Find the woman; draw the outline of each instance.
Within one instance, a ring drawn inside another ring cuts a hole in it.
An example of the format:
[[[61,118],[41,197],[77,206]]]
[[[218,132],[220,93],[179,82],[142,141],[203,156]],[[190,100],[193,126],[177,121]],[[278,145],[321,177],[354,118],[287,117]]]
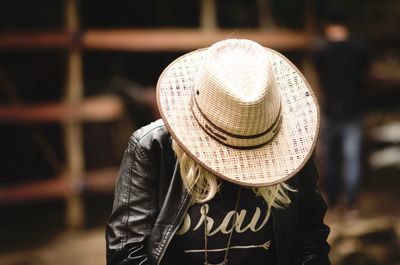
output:
[[[277,264],[282,265],[305,264],[330,264],[328,257],[329,245],[325,242],[330,230],[323,222],[326,207],[316,187],[317,172],[311,158],[319,128],[319,112],[313,93],[303,76],[285,57],[252,41],[232,39],[219,42],[206,49],[198,50],[178,58],[167,67],[161,75],[157,87],[157,99],[162,119],[140,129],[131,136],[123,161],[117,183],[113,209],[106,231],[108,264]]]

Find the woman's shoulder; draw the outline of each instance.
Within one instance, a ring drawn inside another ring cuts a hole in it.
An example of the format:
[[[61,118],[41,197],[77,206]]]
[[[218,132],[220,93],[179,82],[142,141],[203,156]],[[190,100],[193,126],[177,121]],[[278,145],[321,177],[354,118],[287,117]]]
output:
[[[159,120],[155,121],[136,130],[131,136],[129,140],[131,145],[132,144],[135,146],[139,146],[144,149],[150,150],[156,146],[163,146],[170,145],[171,143],[170,135],[163,122],[160,118]]]
[[[131,138],[133,138],[138,142],[146,140],[147,138],[151,138],[155,136],[162,136],[168,134],[168,132],[166,128],[162,119],[159,119],[138,129],[132,134]]]

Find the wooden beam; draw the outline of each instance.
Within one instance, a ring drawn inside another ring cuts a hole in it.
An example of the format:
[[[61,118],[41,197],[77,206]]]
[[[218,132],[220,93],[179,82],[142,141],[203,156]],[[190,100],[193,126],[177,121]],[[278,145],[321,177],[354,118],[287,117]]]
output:
[[[85,180],[84,186],[86,191],[97,193],[113,193],[114,191],[116,179],[118,172],[119,168],[109,167],[111,168],[105,168],[88,171]]]
[[[34,49],[62,48],[67,48],[72,46],[74,38],[74,34],[66,32],[60,31],[49,31],[45,32],[13,33],[2,33],[0,36],[0,50],[9,50]]]
[[[6,187],[0,187],[0,205],[19,203],[29,201],[36,201],[67,198],[72,194],[76,193],[78,189],[89,192],[100,193],[112,193],[114,190],[115,182],[118,171],[118,167],[111,167],[109,168],[104,168],[86,172],[84,181],[78,186],[71,186],[67,179],[66,173],[48,180],[35,181],[28,183],[14,185]]]
[[[206,47],[220,40],[228,38],[242,38],[254,40],[265,46],[283,51],[288,50],[302,50],[310,47],[311,43],[311,36],[302,31],[281,30],[271,31],[266,31],[246,29],[232,30],[219,30],[209,31],[197,29],[176,29],[120,29],[98,30],[89,30],[82,32],[79,36],[64,32],[42,32],[21,34],[0,34],[0,50],[48,48],[68,48],[81,46],[84,49],[90,49],[139,52],[156,51],[186,51]]]
[[[55,178],[53,179],[21,184],[15,186],[5,187],[0,188],[0,204],[5,204],[16,203],[34,200],[45,200],[59,198],[64,198],[68,196],[71,192],[71,188],[63,179],[59,178]]]
[[[70,104],[66,102],[52,103],[46,103],[31,105],[22,105],[0,106],[0,121],[15,122],[62,122],[70,120],[93,122],[112,121],[121,117],[124,111],[122,102],[119,98],[112,96],[99,96],[86,99],[80,103],[76,104]]]
[[[88,30],[82,37],[82,46],[87,49],[126,51],[181,51],[192,50],[209,46],[218,41],[229,38],[241,38],[254,40],[262,45],[279,50],[292,50],[305,49],[309,47],[311,43],[310,36],[304,32],[287,30],[273,31],[243,30],[221,30],[208,32],[195,29],[164,29],[160,30],[156,29],[152,30],[144,29],[114,29],[110,30]]]

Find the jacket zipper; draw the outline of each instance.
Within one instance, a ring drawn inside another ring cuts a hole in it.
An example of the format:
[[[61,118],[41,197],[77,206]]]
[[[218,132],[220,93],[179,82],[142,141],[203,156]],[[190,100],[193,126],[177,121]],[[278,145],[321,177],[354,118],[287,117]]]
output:
[[[278,241],[277,233],[276,222],[276,217],[274,212],[272,209],[273,226],[273,230],[276,244],[275,244],[276,246],[276,250],[277,264],[278,265],[280,264],[280,259]]]
[[[159,265],[166,251],[166,250],[172,239],[179,227],[179,225],[182,221],[190,206],[190,203],[187,202],[187,200],[190,200],[190,196],[188,193],[183,203],[186,203],[185,209],[179,221],[175,226],[172,232],[173,233],[170,233],[169,237],[166,242],[158,259],[157,264],[158,265]]]

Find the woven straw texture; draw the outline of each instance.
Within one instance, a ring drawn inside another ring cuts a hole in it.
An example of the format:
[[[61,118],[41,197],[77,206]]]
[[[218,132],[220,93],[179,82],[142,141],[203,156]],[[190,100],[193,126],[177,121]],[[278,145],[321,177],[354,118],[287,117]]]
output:
[[[249,123],[255,125],[250,129],[245,129],[235,126],[241,123],[234,120],[241,118],[228,116],[224,110],[229,107],[224,104],[223,95],[217,98],[222,101],[218,104],[206,104],[206,100],[201,101],[201,109],[211,108],[210,112],[215,114],[211,117],[214,123],[223,125],[230,124],[231,128],[223,128],[230,132],[242,134],[253,134],[265,130],[275,121],[279,109],[282,117],[279,131],[266,145],[251,149],[242,149],[225,146],[206,133],[196,120],[191,107],[193,103],[192,98],[196,91],[198,76],[203,73],[199,72],[200,67],[207,53],[206,49],[194,51],[177,59],[168,66],[160,76],[157,86],[157,100],[161,115],[168,130],[181,147],[186,152],[199,163],[217,176],[240,185],[249,186],[269,186],[285,180],[297,173],[309,158],[314,148],[319,128],[319,112],[315,97],[308,83],[296,67],[282,55],[271,49],[263,48],[275,77],[270,81],[270,74],[262,71],[254,75],[261,75],[265,74],[266,78],[260,78],[262,83],[275,82],[276,89],[266,93],[280,93],[277,95],[268,97],[271,105],[270,110],[276,116],[270,120],[266,120],[264,124],[256,123],[250,117],[246,117]],[[254,95],[248,96],[253,99],[259,96],[256,91]],[[262,107],[256,107],[256,111],[263,111]],[[230,122],[225,121],[232,118]],[[242,76],[238,78],[248,78]]]
[[[270,57],[263,47],[256,43],[248,40],[236,40],[232,39],[216,43],[207,50],[208,56],[196,76],[194,93],[192,99],[195,103],[193,107],[193,113],[204,130],[229,146],[242,147],[258,146],[270,140],[274,136],[273,124],[277,128],[279,124],[281,100],[272,68]]]

